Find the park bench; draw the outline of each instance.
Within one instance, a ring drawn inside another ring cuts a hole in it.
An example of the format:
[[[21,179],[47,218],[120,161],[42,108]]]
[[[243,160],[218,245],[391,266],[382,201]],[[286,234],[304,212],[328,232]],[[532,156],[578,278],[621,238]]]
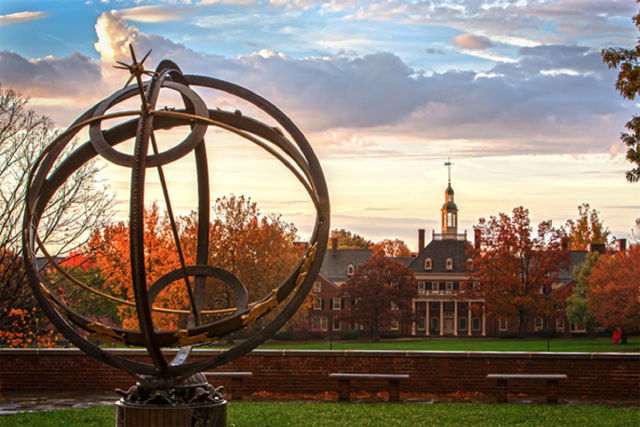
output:
[[[366,374],[344,373],[331,373],[328,377],[338,379],[339,397],[339,401],[350,401],[350,383],[352,379],[360,380],[365,379],[365,380],[372,379],[386,379],[389,383],[389,402],[399,402],[400,392],[400,381],[403,380],[409,379],[409,375],[377,374]]]
[[[522,379],[543,380],[547,380],[547,403],[558,403],[558,384],[560,380],[566,380],[568,375],[556,374],[490,374],[486,377],[490,380],[494,379],[497,380],[496,394],[498,403],[504,403],[508,402],[508,381],[511,379]]]
[[[204,375],[208,378],[231,378],[232,385],[229,389],[229,396],[234,400],[243,400],[243,382],[244,378],[252,377],[252,372],[227,372],[217,371],[215,372],[205,372]]]

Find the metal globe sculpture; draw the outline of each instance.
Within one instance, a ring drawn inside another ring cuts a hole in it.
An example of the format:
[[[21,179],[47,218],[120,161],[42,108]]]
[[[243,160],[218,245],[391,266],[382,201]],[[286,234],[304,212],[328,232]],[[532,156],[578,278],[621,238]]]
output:
[[[32,290],[46,316],[69,341],[90,356],[128,373],[138,381],[138,387],[126,394],[128,401],[140,403],[177,403],[219,398],[204,382],[201,372],[223,365],[251,351],[275,334],[297,310],[308,294],[319,271],[327,245],[330,215],[328,191],[319,162],[304,135],[285,114],[264,98],[238,85],[209,77],[183,74],[176,64],[168,60],[162,61],[154,71],[145,70],[143,64],[149,54],[139,63],[131,49],[133,64],[119,64],[131,74],[127,85],[86,112],[52,142],[37,160],[29,177],[23,228],[23,242],[25,266]],[[316,210],[315,228],[305,254],[296,267],[280,285],[257,301],[249,302],[247,289],[236,276],[220,268],[208,265],[210,212],[209,185],[205,135],[209,127],[216,127],[240,136],[267,151],[291,171],[307,192]],[[56,191],[84,164],[98,156],[131,170],[130,207],[129,211],[131,278],[135,301],[124,300],[100,292],[72,277],[49,255],[38,234],[39,221]],[[187,264],[174,226],[174,236],[181,266],[150,284],[146,278],[143,227],[144,197],[147,170],[157,168],[167,203],[167,211],[174,225],[163,167],[193,152],[196,160],[199,223],[196,264]],[[36,253],[44,254],[51,266],[73,283],[94,294],[136,308],[139,331],[106,326],[75,311],[56,295],[36,264]],[[250,325],[284,303],[280,311],[271,322],[244,342],[215,356],[195,361],[188,361],[192,347],[216,340]],[[231,112],[208,108],[194,88],[209,88],[232,95],[253,105],[271,117],[280,127],[271,126],[243,115],[239,111]],[[236,306],[229,310],[203,310],[203,298],[208,277],[224,282],[235,294]],[[81,336],[76,328],[99,340],[146,348],[152,364],[130,360],[104,350]],[[154,301],[161,291],[176,282],[186,287],[189,299],[189,310],[173,310],[155,306]],[[160,330],[153,324],[152,311],[188,314],[188,327],[182,330]],[[188,136],[177,145],[163,152],[159,152],[155,131],[188,126]],[[166,90],[179,94],[183,103],[182,107],[155,109],[159,93]],[[61,161],[59,156],[77,134],[88,127],[90,139]],[[110,111],[123,102],[136,97],[141,99],[141,109],[133,111]],[[130,155],[113,148],[127,140],[135,140],[134,153]],[[220,314],[212,323],[202,323],[203,314]],[[172,361],[162,349],[180,347]],[[115,118],[125,121],[106,129],[105,121]],[[146,74],[151,80],[142,81]]]

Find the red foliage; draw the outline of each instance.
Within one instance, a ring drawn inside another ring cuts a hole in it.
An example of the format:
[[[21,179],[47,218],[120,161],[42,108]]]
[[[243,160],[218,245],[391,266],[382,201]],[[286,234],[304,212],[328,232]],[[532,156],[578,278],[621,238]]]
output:
[[[458,297],[463,300],[484,299],[484,304],[488,317],[507,318],[516,316],[519,320],[519,336],[523,338],[528,314],[554,314],[554,298],[550,298],[553,283],[557,281],[558,271],[571,266],[568,251],[562,247],[562,232],[553,228],[550,221],[539,223],[537,237],[532,236],[533,232],[528,215],[528,210],[521,207],[513,209],[513,218],[501,213],[499,217],[491,217],[488,222],[482,217],[477,228],[481,233],[482,245],[478,250],[470,246],[467,252],[474,262],[468,264],[468,274],[470,278],[458,293]]]
[[[586,295],[589,301],[589,312],[601,326],[637,332],[640,321],[640,246],[636,245],[623,252],[602,256],[595,265],[591,274],[587,279]]]

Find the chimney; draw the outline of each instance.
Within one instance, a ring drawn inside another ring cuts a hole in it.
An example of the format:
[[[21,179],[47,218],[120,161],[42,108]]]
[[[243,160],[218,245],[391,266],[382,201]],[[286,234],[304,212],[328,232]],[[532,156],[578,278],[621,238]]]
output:
[[[603,255],[606,253],[606,247],[604,243],[593,243],[591,244],[590,245],[590,250],[591,252],[596,251]]]
[[[418,253],[422,252],[425,246],[425,229],[419,229],[418,232]]]
[[[332,237],[331,240],[331,247],[332,255],[336,255],[338,250],[338,238],[336,237]]]
[[[626,243],[627,243],[626,239],[622,238],[624,239],[618,239],[619,250],[620,252],[624,252],[626,249]]]
[[[478,250],[481,246],[481,232],[479,229],[475,228],[474,229],[474,249]]]
[[[567,237],[563,237],[561,241],[561,247],[563,251],[567,251],[568,249],[568,239]]]

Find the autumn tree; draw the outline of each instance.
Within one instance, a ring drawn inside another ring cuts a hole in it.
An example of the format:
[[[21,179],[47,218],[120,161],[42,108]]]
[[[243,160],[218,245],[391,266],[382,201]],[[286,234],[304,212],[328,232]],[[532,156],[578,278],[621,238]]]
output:
[[[21,255],[21,236],[25,194],[28,175],[40,153],[56,136],[54,124],[48,117],[38,115],[27,107],[28,100],[11,89],[5,90],[0,87],[0,328],[0,345],[7,342],[2,338],[8,334],[23,333],[35,337],[52,334],[50,324],[41,312],[27,282]],[[89,162],[78,169],[55,193],[41,219],[38,235],[53,257],[58,257],[82,245],[92,230],[110,222],[114,200],[99,180],[100,169],[95,162]],[[75,141],[60,154],[60,163],[76,146]],[[48,263],[39,261],[39,267],[44,269]],[[15,332],[18,324],[27,326]],[[40,340],[41,343],[48,343],[52,340]]]
[[[533,314],[546,314],[552,312],[554,301],[548,298],[553,284],[557,279],[559,270],[570,267],[570,258],[562,243],[563,232],[552,227],[551,220],[539,223],[536,237],[530,223],[529,211],[522,207],[514,208],[512,217],[502,213],[498,217],[492,216],[488,221],[482,217],[475,228],[480,231],[482,245],[478,248],[469,247],[468,254],[472,259],[467,272],[469,279],[457,293],[458,298],[464,300],[483,299],[487,316],[495,318],[518,317],[518,337],[524,338],[528,315]]]
[[[620,69],[616,84],[616,88],[625,99],[634,100],[637,95],[640,91],[640,44],[638,41],[633,49],[615,48],[607,48],[602,50],[603,61],[608,64],[609,68],[613,68]],[[623,133],[620,138],[628,148],[626,157],[635,167],[626,173],[626,179],[632,183],[640,181],[640,116],[634,115],[626,125],[626,127],[631,133]],[[633,16],[632,20],[637,27],[640,28],[640,13]]]
[[[380,338],[380,330],[390,325],[395,321],[404,325],[410,325],[414,320],[414,315],[412,307],[412,300],[417,297],[417,283],[413,272],[406,266],[379,253],[375,253],[372,257],[356,269],[355,273],[341,287],[342,297],[352,301],[351,309],[346,311],[341,315],[341,319],[353,323],[357,322],[367,326],[372,333],[373,341],[378,342]]]
[[[626,332],[637,332],[640,324],[640,246],[634,245],[625,251],[607,255],[603,255],[595,265],[592,272],[586,280],[587,285],[585,294],[589,301],[589,313],[594,317],[596,322],[604,327],[618,329],[623,331],[623,343],[626,343]]]
[[[338,249],[368,249],[373,246],[373,242],[357,234],[351,232],[344,229],[335,229],[331,231],[330,237],[338,239]],[[330,238],[329,243],[332,240]]]
[[[568,319],[572,324],[584,326],[589,332],[590,337],[592,337],[596,327],[596,323],[595,318],[591,315],[589,307],[590,303],[585,294],[587,286],[587,281],[600,257],[599,251],[588,252],[585,262],[580,265],[574,267],[574,278],[576,283],[572,291],[572,295],[566,299],[566,314]]]
[[[390,257],[411,257],[411,252],[403,240],[399,239],[384,239],[383,241],[376,243],[373,247],[374,253],[378,252],[385,256]]]
[[[584,203],[578,207],[579,212],[579,216],[577,220],[568,220],[564,228],[568,238],[567,242],[570,250],[589,250],[592,243],[603,243],[610,246],[614,243],[613,239],[610,240],[610,232],[608,228],[603,225],[603,221],[599,217],[599,211],[590,208],[589,204]]]

